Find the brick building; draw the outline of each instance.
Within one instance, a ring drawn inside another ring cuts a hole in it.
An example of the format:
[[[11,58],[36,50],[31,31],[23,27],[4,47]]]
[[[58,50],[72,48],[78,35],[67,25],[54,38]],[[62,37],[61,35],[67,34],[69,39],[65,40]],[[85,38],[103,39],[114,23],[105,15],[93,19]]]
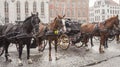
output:
[[[49,10],[50,18],[49,16],[50,20],[52,20],[58,15],[64,15],[65,13],[66,17],[66,18],[70,18],[77,21],[81,23],[88,22],[88,17],[89,11],[88,13],[89,9],[89,0],[50,0],[49,3]]]

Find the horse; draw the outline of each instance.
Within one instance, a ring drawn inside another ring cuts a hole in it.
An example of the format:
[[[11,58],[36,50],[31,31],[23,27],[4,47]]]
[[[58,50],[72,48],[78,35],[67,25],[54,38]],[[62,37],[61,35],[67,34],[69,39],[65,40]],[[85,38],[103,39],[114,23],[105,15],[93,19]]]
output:
[[[88,41],[91,36],[99,36],[100,38],[100,44],[99,51],[100,53],[104,53],[104,47],[103,49],[106,39],[106,37],[107,39],[109,35],[108,31],[110,31],[114,28],[116,30],[118,30],[119,21],[118,16],[119,15],[115,16],[114,16],[110,18],[109,18],[103,22],[100,23],[100,22],[96,24],[89,23],[85,23],[81,24],[80,28],[81,30],[81,34],[83,37],[83,41],[87,48],[88,51],[88,44],[87,46]]]
[[[9,56],[8,52],[8,48],[10,44],[10,43],[14,43],[19,45],[19,52],[18,50],[19,54],[18,64],[21,66],[23,65],[22,62],[22,57],[21,59],[23,46],[24,45],[28,46],[27,47],[27,55],[28,63],[32,63],[32,60],[30,58],[30,47],[31,39],[35,36],[32,36],[36,34],[33,34],[33,30],[35,30],[35,32],[37,32],[38,26],[41,21],[40,20],[38,16],[38,12],[37,14],[31,14],[31,16],[30,16],[24,20],[22,24],[19,25],[15,24],[16,25],[9,23],[4,25],[2,33],[3,37],[4,35],[5,40],[4,41],[5,55],[6,61],[11,61],[11,59],[7,56]]]
[[[64,31],[66,31],[65,24],[65,18],[64,20],[65,15],[63,16],[58,15],[58,17],[57,17],[50,23],[46,25],[45,25],[41,23],[39,26],[39,33],[37,37],[38,37],[37,41],[39,45],[39,51],[41,49],[42,45],[42,41],[44,40],[48,40],[49,42],[49,61],[52,61],[51,54],[51,44],[53,40],[55,44],[55,55],[56,61],[58,59],[57,54],[57,46],[59,45],[57,45],[59,34],[60,36],[60,31],[66,32]]]

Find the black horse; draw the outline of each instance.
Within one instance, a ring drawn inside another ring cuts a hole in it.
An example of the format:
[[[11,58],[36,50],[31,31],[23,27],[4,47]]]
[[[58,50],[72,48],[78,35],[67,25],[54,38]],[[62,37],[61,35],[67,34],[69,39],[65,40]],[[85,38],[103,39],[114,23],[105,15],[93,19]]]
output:
[[[12,24],[8,23],[9,24],[5,24],[2,30],[3,30],[2,33],[3,37],[4,35],[5,40],[4,41],[5,55],[6,61],[10,61],[12,60],[8,58],[9,54],[8,53],[8,48],[10,44],[10,43],[14,43],[19,45],[19,51],[18,49],[19,55],[19,65],[23,65],[21,60],[23,59],[21,57],[22,53],[23,45],[26,45],[27,49],[27,55],[28,63],[32,63],[32,60],[30,58],[30,44],[31,46],[30,42],[31,44],[31,39],[32,39],[34,34],[35,34],[36,31],[37,32],[39,26],[40,20],[38,16],[38,12],[37,14],[33,14],[29,17],[26,19],[25,20],[22,24],[14,24],[16,25]],[[33,30],[35,30],[34,33],[33,34]]]

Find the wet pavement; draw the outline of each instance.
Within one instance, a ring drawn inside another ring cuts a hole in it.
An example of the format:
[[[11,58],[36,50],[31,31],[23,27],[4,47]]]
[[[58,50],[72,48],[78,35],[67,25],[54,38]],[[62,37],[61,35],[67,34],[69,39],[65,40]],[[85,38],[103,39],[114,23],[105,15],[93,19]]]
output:
[[[31,49],[31,59],[33,60],[33,64],[28,64],[27,62],[26,55],[27,57],[26,53],[26,49],[25,47],[23,53],[22,57],[23,65],[22,67],[102,67],[100,66],[105,67],[118,67],[120,66],[119,62],[120,64],[120,44],[116,44],[116,42],[114,41],[109,43],[109,48],[107,49],[105,49],[105,53],[101,54],[100,55],[98,50],[99,48],[99,43],[98,41],[94,41],[94,47],[91,48],[89,45],[90,50],[88,51],[86,51],[84,47],[80,48],[76,48],[76,47],[71,45],[68,49],[69,50],[63,50],[59,48],[58,49],[59,60],[55,60],[55,51],[53,47],[52,50],[52,61],[49,61],[48,49],[47,47],[43,53],[39,53],[37,50],[37,48],[35,49]],[[12,60],[12,62],[5,62],[5,59],[3,54],[0,58],[0,67],[19,67],[18,64],[18,53],[16,49],[15,45],[9,48],[9,52],[11,56]]]

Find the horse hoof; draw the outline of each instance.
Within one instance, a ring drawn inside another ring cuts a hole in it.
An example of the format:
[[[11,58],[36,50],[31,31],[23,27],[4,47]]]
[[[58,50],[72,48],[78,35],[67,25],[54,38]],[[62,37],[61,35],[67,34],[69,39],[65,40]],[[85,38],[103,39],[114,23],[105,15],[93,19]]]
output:
[[[104,47],[106,49],[109,47]]]
[[[89,49],[86,49],[86,51],[89,51]]]
[[[19,63],[18,66],[23,66],[23,63]]]
[[[117,41],[117,45],[118,43],[119,45],[120,41]]]
[[[10,59],[6,60],[6,62],[13,62],[11,61],[13,60]]]
[[[58,60],[58,57],[56,57],[56,60]]]
[[[61,58],[56,57],[56,60],[59,60]]]
[[[29,59],[28,62],[28,64],[32,64],[33,63],[31,59]]]
[[[52,61],[52,58],[49,58],[49,61]]]
[[[12,62],[12,60],[10,59],[8,59],[8,62]]]
[[[91,48],[95,46],[93,45],[92,45]]]
[[[23,64],[21,60],[22,59],[18,59],[18,66],[23,66]]]
[[[100,51],[101,54],[105,52],[104,51]]]
[[[85,47],[86,51],[89,51],[89,48],[87,47]]]

